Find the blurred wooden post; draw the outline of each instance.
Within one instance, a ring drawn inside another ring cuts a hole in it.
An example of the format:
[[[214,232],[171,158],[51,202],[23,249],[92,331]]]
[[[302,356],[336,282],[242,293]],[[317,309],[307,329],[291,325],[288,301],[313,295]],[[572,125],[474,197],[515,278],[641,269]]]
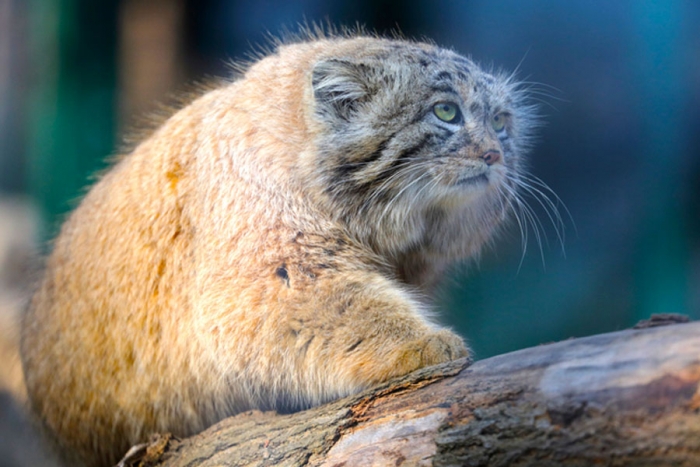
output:
[[[173,92],[183,81],[185,73],[183,43],[184,39],[183,28],[185,4],[183,0],[123,0],[120,7],[119,28],[119,61],[120,117],[121,122],[126,122],[125,130],[128,131],[131,122],[146,118],[160,105],[167,103],[168,94]]]

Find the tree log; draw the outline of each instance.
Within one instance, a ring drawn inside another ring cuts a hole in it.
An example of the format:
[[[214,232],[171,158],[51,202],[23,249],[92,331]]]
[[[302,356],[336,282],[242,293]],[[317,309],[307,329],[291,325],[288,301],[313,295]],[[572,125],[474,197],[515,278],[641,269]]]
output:
[[[486,359],[469,366],[465,359],[421,370],[361,394],[295,414],[248,412],[225,420],[199,434],[184,440],[158,438],[143,461],[169,467],[237,465],[268,466],[382,466],[386,465],[485,466],[700,466],[700,322],[617,332],[544,345]]]

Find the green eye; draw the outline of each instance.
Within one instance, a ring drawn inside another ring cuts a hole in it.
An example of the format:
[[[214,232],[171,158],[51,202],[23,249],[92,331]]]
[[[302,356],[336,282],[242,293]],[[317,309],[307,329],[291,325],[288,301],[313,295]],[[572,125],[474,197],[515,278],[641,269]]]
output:
[[[434,105],[433,110],[434,114],[441,120],[448,123],[458,123],[460,116],[459,108],[455,103],[447,102],[441,102]]]
[[[502,113],[501,113],[494,115],[491,120],[491,123],[492,127],[497,133],[503,131],[505,127],[506,123],[506,115]]]

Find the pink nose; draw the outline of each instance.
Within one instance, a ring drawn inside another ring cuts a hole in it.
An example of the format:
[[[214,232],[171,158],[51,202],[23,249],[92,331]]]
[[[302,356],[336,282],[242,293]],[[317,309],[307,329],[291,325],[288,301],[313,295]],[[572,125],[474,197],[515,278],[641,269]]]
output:
[[[492,165],[500,160],[501,156],[500,152],[499,152],[495,150],[489,150],[482,155],[481,158],[488,166]]]

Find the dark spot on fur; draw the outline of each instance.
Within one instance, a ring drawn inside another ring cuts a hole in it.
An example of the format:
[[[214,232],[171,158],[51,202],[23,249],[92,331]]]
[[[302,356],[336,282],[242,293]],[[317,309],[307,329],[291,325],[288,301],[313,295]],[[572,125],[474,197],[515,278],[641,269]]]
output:
[[[436,92],[450,93],[454,94],[458,94],[456,90],[450,85],[446,83],[438,83],[440,84],[432,85],[430,87],[431,91]]]
[[[436,76],[436,80],[449,80],[451,81],[453,79],[452,74],[446,71],[442,71]]]
[[[311,343],[314,339],[316,337],[312,335],[303,345],[300,349],[300,352],[304,354],[306,354]]]
[[[290,281],[287,269],[285,264],[283,264],[283,265],[277,268],[275,272],[276,275],[286,282],[287,287],[291,286],[290,285]]]
[[[305,266],[299,266],[298,268],[300,273],[313,280],[316,279],[316,274],[309,268]]]
[[[441,71],[436,75],[434,79],[435,83],[430,86],[431,90],[435,92],[444,92],[458,94],[457,91],[450,85],[453,81],[453,77],[451,73],[447,71]]]
[[[360,339],[349,347],[346,351],[347,353],[351,352],[357,348],[363,341],[363,339]]]
[[[296,338],[300,335],[302,330],[305,326],[305,321],[302,319],[291,319],[289,323],[289,330],[295,339]]]
[[[338,310],[338,314],[341,315],[345,313],[347,309],[351,307],[353,305],[354,301],[351,297],[339,306]]]
[[[467,146],[472,142],[469,134],[465,132],[466,133],[461,133],[451,140],[447,146],[443,148],[443,154],[450,154],[454,153]]]

